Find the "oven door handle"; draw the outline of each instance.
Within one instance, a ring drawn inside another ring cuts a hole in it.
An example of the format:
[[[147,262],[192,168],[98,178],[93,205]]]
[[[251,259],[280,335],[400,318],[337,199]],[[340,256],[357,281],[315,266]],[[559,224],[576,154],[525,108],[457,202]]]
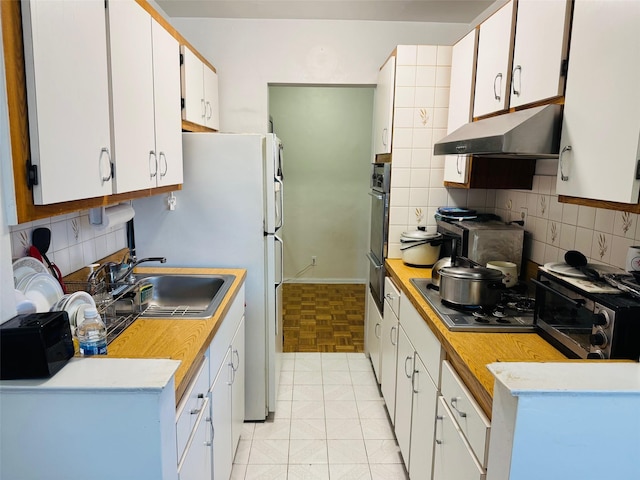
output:
[[[379,193],[376,193],[370,190],[369,195],[379,200],[383,200],[384,199],[384,195]]]
[[[366,254],[366,255],[371,263],[375,269],[375,270],[379,270],[383,268],[383,264],[378,265],[376,262],[376,260],[370,252]]]
[[[572,304],[576,307],[582,307],[586,301],[583,299],[573,299],[559,292],[551,287],[545,283],[532,278],[531,281],[534,285],[538,286]]]

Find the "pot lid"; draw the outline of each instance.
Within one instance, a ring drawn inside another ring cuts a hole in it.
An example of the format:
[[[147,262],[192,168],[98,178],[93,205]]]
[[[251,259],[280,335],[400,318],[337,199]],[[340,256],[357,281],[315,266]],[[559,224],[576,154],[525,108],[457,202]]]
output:
[[[400,239],[401,242],[415,242],[429,240],[433,240],[441,238],[442,234],[437,232],[431,233],[425,231],[417,230],[413,230],[415,231],[404,232],[401,234]]]
[[[448,266],[440,269],[439,273],[441,277],[448,277],[460,279],[485,280],[500,280],[503,276],[502,272],[498,270],[482,267],[470,267]]]

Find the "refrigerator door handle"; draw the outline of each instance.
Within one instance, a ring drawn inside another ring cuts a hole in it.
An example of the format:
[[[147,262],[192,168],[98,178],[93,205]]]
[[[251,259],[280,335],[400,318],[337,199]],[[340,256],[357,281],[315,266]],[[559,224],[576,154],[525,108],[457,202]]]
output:
[[[284,252],[284,245],[282,239],[277,236],[278,235],[273,235],[274,239],[280,246],[280,279],[275,283],[276,288],[278,287],[284,283],[284,258],[283,260]]]
[[[372,252],[368,252],[366,255],[375,270],[378,270],[382,268],[384,266],[383,265],[378,263],[377,259],[370,253]]]
[[[276,210],[275,214],[276,218],[276,222],[275,229],[277,230],[283,226],[283,219],[284,189],[284,185],[282,180],[276,176],[274,179],[277,185],[279,183],[279,189],[276,185],[275,191],[278,192],[279,190],[278,201],[279,205],[276,205]]]

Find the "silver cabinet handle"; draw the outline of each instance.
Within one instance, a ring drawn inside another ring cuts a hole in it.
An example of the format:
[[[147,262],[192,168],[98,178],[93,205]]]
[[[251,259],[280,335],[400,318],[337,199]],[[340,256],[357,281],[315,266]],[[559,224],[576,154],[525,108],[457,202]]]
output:
[[[461,418],[464,418],[468,415],[460,410],[459,409],[457,405],[457,401],[460,399],[457,397],[452,397],[450,401],[450,404],[453,410],[456,411]]]
[[[229,379],[227,383],[227,385],[232,386],[235,380],[235,378],[236,372],[233,367],[233,360],[232,360],[228,363],[229,371]]]
[[[563,170],[564,162],[564,153],[572,151],[572,146],[568,145],[561,149],[559,159],[560,173],[561,181],[567,181],[569,180],[569,176],[564,174],[564,168]]]
[[[150,179],[153,179],[157,174],[158,167],[158,163],[156,154],[154,150],[149,151],[149,161]],[[154,166],[153,170],[152,167],[152,163]],[[153,164],[152,161],[152,157],[153,159]]]
[[[385,298],[386,298],[391,301],[395,298],[391,293],[387,293],[386,295],[385,293]]]
[[[382,142],[383,146],[387,146],[387,139],[388,129],[386,128],[384,128],[382,132]]]
[[[205,405],[207,404],[207,402],[203,402],[203,403],[199,408],[195,408],[190,411],[191,416],[192,415],[196,415],[200,413]],[[199,399],[203,399],[204,398],[204,394],[201,393],[197,395],[198,400]]]
[[[206,101],[206,105],[208,109],[208,114],[207,112],[206,115],[206,119],[208,120],[212,118],[212,107],[210,102],[208,101]],[[207,110],[207,109],[205,110],[206,112]]]
[[[380,323],[376,323],[376,324],[374,328],[374,334],[376,337],[376,338],[380,339],[381,337],[379,332],[379,328],[381,328],[381,327]]]
[[[462,175],[461,160],[462,159],[464,158],[463,155],[458,154],[456,164],[456,168],[458,175]]]
[[[406,377],[408,378],[412,378],[413,374],[413,367],[411,373],[407,373],[407,363],[413,359],[413,356],[407,356],[405,360],[404,371]]]
[[[168,168],[168,164],[166,156],[164,152],[160,152],[159,154],[160,164],[164,164],[164,171],[160,171],[160,178],[162,178],[167,174]]]
[[[201,100],[201,109],[202,113],[201,116],[204,121],[206,118],[206,105],[205,100],[203,97]]]
[[[517,65],[513,70],[512,75],[512,90],[514,95],[519,96],[520,96],[521,90],[522,73],[522,69],[521,65]],[[516,89],[515,82],[516,74],[517,70],[519,72],[518,81],[518,89]]]
[[[393,326],[390,331],[390,341],[393,346],[397,345],[397,327],[395,326]],[[396,331],[395,339],[395,343],[394,340],[394,334],[393,336],[394,331]]]
[[[438,424],[437,422],[441,422],[444,420],[444,416],[442,415],[437,415],[436,418],[436,437],[437,437],[437,430]],[[438,445],[442,445],[443,443],[443,441],[437,438],[436,438],[435,439],[435,443]]]
[[[494,85],[493,83],[494,92],[494,96],[496,101],[500,101],[501,100],[501,96],[499,95],[497,90],[496,87],[497,80],[500,79],[500,88],[501,90],[502,78],[502,73],[498,73],[494,79]]]
[[[233,356],[238,359],[237,360],[237,363],[235,363],[232,357],[232,367],[235,373],[238,369],[240,365],[240,358],[239,353],[237,349],[234,349],[233,352]]]
[[[111,159],[109,150],[107,147],[103,147],[100,152],[99,159],[99,169],[101,180],[101,184],[110,181],[112,177]],[[103,156],[106,155],[108,167],[108,172],[107,176],[103,175]]]

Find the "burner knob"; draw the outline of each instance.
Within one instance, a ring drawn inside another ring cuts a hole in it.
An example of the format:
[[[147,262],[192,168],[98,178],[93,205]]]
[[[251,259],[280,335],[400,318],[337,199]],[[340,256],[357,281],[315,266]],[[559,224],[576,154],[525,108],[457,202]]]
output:
[[[605,359],[606,357],[602,351],[601,350],[597,350],[594,352],[592,352],[587,355],[587,359]]]
[[[609,324],[609,317],[606,311],[601,311],[598,313],[594,314],[594,319],[593,321],[594,325],[599,326],[607,327]]]
[[[590,335],[590,341],[591,345],[603,347],[607,345],[608,341],[608,340],[606,336],[603,331],[599,331],[594,334]]]

